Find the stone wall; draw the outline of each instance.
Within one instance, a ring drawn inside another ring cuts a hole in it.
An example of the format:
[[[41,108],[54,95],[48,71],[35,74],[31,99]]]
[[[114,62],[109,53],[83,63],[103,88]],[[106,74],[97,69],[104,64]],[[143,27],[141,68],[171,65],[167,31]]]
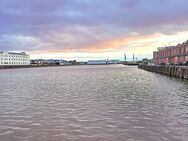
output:
[[[164,65],[156,66],[140,65],[139,64],[138,68],[146,70],[152,72],[160,73],[161,74],[165,74],[171,76],[173,76],[181,78],[188,79],[188,67],[186,66],[164,66],[166,65],[162,66]]]

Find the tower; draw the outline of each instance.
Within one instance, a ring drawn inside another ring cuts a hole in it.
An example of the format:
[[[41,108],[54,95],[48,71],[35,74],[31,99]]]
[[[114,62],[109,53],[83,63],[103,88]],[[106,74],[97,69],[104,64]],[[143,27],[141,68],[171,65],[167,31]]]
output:
[[[124,53],[124,61],[126,61],[126,53]]]

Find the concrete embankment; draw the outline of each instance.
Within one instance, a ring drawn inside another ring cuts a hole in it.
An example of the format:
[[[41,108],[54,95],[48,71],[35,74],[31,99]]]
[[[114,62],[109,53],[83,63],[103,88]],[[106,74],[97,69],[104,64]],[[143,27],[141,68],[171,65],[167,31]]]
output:
[[[29,65],[25,65],[27,66],[0,66],[0,69],[11,69],[24,68],[30,68],[43,67],[55,67],[55,65],[51,66],[47,66],[43,65],[44,66],[34,65],[36,66]]]
[[[30,68],[32,66],[28,65],[26,66],[0,66],[0,69],[10,69],[23,68]]]
[[[56,67],[69,66],[77,66],[79,65],[75,65],[69,64],[71,65],[33,65],[19,66],[0,66],[0,70],[3,69],[12,69],[25,68],[32,68],[45,67]],[[81,65],[82,65],[82,64],[81,63]]]
[[[162,74],[166,74],[167,75],[181,78],[188,79],[188,67],[186,66],[153,66],[143,65],[139,65],[138,68],[143,69],[148,71]]]

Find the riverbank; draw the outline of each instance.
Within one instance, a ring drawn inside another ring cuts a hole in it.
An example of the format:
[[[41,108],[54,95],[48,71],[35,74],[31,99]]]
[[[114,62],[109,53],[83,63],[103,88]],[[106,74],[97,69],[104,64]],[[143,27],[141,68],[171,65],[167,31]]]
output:
[[[60,65],[52,65],[54,66],[47,65],[49,66],[42,65],[44,66],[38,65],[28,65],[24,66],[0,66],[0,70],[3,69],[14,69],[27,68],[31,68],[44,67],[55,67]]]
[[[64,65],[32,65],[18,66],[0,66],[0,70],[3,69],[16,69],[27,68],[31,68],[46,67],[56,67],[71,66],[77,66],[90,65],[88,64],[66,64]],[[109,64],[96,64],[99,65],[111,65]]]
[[[156,65],[152,66],[144,65],[139,65],[138,68],[143,69],[148,71],[157,73],[161,74],[165,74],[167,75],[181,78],[188,79],[188,67],[186,66],[170,66],[158,65],[154,66]]]

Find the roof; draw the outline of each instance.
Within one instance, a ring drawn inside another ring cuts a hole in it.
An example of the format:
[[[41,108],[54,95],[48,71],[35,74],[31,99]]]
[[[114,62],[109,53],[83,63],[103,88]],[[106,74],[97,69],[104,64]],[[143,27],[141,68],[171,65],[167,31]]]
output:
[[[107,60],[105,60],[88,60],[88,62],[103,62]]]
[[[6,54],[19,55],[29,55],[24,52],[6,52],[0,51],[0,54]]]

